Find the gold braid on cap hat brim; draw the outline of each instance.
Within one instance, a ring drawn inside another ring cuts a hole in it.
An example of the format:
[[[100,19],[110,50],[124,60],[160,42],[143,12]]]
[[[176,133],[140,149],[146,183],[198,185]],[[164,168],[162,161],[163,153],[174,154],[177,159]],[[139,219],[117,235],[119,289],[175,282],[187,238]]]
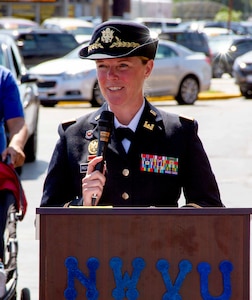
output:
[[[140,44],[135,42],[130,42],[122,41],[117,37],[115,37],[116,41],[112,43],[109,47],[110,48],[135,48],[140,46]],[[100,42],[100,38],[98,38],[94,43],[88,46],[88,53],[92,51],[100,48],[104,48],[104,47]]]
[[[108,48],[115,48],[113,47],[124,48],[135,48],[139,46],[140,46],[140,44],[135,42],[126,42],[122,41],[117,37],[115,37],[117,41],[112,43],[112,45]]]
[[[88,52],[89,52],[96,49],[103,48],[104,48],[101,43],[99,43],[100,38],[99,38],[95,41],[96,42],[88,46]]]

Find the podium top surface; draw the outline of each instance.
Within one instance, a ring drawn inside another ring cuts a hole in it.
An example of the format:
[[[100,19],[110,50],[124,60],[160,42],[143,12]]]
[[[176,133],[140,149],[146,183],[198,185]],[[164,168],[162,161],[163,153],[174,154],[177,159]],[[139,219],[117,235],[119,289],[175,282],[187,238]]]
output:
[[[113,207],[115,208],[107,207],[76,207],[72,208],[54,207],[41,207],[36,209],[36,214],[43,215],[47,214],[60,215],[73,215],[86,214],[90,215],[109,214],[115,214],[128,215],[134,214],[147,215],[153,214],[158,215],[158,214],[162,215],[164,214],[171,215],[252,215],[252,208],[215,208],[210,207],[204,208],[193,208],[185,207],[181,208],[159,207]]]

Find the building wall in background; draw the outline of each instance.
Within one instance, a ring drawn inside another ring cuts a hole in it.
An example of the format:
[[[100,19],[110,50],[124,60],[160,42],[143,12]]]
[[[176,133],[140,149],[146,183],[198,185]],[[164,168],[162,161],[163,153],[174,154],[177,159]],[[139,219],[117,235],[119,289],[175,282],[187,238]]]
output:
[[[142,17],[152,17],[171,18],[172,16],[172,0],[131,0],[131,18]]]
[[[103,4],[103,0],[85,0],[87,1],[79,0],[6,0],[4,1],[0,1],[0,16],[14,16],[27,18],[40,23],[46,18],[53,16],[67,16],[74,17],[85,16],[83,15],[97,17],[102,16]],[[143,17],[163,17],[172,18],[172,0],[131,0],[130,6],[131,10],[130,12],[125,14],[128,18]],[[112,9],[113,0],[110,0],[108,7],[109,15],[112,15]]]

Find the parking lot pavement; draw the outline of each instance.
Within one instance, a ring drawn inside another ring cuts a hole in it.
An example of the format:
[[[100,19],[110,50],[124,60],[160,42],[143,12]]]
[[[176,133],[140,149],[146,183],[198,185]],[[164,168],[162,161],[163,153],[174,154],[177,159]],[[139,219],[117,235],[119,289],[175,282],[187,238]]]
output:
[[[221,79],[217,79],[213,78],[211,82],[210,90],[199,94],[199,100],[204,100],[223,99],[227,99],[235,97],[240,97],[241,95],[238,85],[235,84],[235,80],[225,73]]]

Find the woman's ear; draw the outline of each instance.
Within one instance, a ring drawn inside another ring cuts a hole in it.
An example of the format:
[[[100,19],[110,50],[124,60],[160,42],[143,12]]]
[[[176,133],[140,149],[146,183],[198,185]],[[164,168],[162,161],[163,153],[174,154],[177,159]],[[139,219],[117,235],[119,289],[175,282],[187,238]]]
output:
[[[145,78],[147,79],[150,75],[154,65],[154,60],[151,59],[150,61],[149,59],[146,65],[145,74]]]

